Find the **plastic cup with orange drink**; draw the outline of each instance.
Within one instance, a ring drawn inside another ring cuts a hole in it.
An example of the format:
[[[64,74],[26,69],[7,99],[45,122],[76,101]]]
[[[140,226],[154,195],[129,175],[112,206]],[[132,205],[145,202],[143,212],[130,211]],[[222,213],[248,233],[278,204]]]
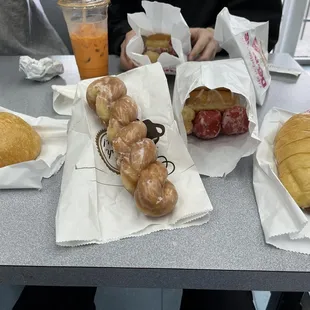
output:
[[[58,3],[61,6],[68,29],[74,54],[79,71],[81,79],[85,79],[108,75],[108,32],[107,21],[109,0],[59,0]]]

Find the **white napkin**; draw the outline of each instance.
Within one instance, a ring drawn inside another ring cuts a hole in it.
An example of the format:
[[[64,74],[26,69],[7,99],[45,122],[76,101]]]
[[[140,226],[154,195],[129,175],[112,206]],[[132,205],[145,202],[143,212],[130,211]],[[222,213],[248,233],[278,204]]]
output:
[[[256,157],[254,161],[253,183],[262,226],[265,236],[266,243],[270,244],[278,248],[290,251],[310,254],[310,215],[300,209],[288,192],[277,177],[277,168],[273,152],[274,148],[274,139],[278,131],[282,126],[294,113],[274,108],[265,115],[260,134],[262,141],[257,150]]]
[[[21,56],[19,62],[19,71],[24,72],[26,76],[26,80],[27,79],[43,82],[51,80],[54,77],[64,72],[64,68],[61,62],[52,59],[47,57],[39,60],[34,59],[27,56]]]
[[[48,178],[57,173],[64,162],[67,146],[67,128],[68,120],[58,120],[46,117],[35,118],[27,115],[22,114],[0,107],[0,112],[6,112],[14,114],[20,117],[33,127],[40,136],[42,141],[42,147],[41,152],[37,159],[0,168],[0,189],[34,188],[41,189],[42,185],[41,182],[42,178]]]
[[[155,231],[200,225],[208,221],[212,206],[196,168],[179,134],[174,120],[168,86],[161,66],[159,63],[138,68],[118,76],[126,83],[129,95],[133,97],[141,109],[143,120],[148,119],[157,126],[156,132],[163,134],[157,144],[159,159],[165,163],[170,174],[168,178],[176,187],[179,197],[176,208],[171,214],[164,217],[155,219],[144,216],[141,212],[136,209],[133,197],[126,191],[122,185],[119,175],[111,171],[115,168],[115,158],[110,146],[105,139],[105,132],[97,116],[87,105],[85,97],[87,87],[92,80],[81,81],[78,85],[80,95],[75,98],[68,136],[68,150],[64,170],[59,203],[56,216],[56,244],[64,246],[74,246],[93,243],[104,243],[128,237],[145,235]]]
[[[126,48],[126,52],[129,58],[138,66],[150,64],[151,62],[148,56],[143,55],[144,47],[142,36],[147,36],[156,33],[171,34],[172,45],[178,57],[171,55],[167,53],[163,53],[159,56],[158,60],[162,65],[166,74],[175,74],[175,70],[176,66],[186,61],[187,61],[187,55],[191,52],[190,30],[183,17],[180,8],[172,6],[169,4],[156,2],[142,1],[142,6],[146,12],[128,14],[128,22],[136,34],[129,42]]]
[[[199,173],[205,175],[213,177],[221,177],[228,174],[234,169],[241,158],[248,156],[254,153],[259,143],[256,106],[255,101],[255,94],[252,82],[245,65],[243,59],[231,59],[208,62],[188,62],[181,65],[177,68],[173,100],[173,106],[175,115],[181,135],[188,148],[190,154],[198,169]],[[249,121],[249,132],[244,134],[231,136],[218,136],[217,138],[204,141],[192,136],[187,136],[184,126],[183,118],[181,113],[186,100],[189,96],[190,92],[196,88],[204,85],[210,89],[214,89],[222,87],[229,89],[234,93],[242,95],[244,104],[246,108]]]
[[[73,102],[75,95],[77,87],[77,85],[52,85],[53,95],[53,107],[54,111],[60,115],[72,116],[72,110]]]
[[[271,82],[271,77],[268,68],[268,38],[269,24],[268,22],[262,23],[252,22],[244,18],[236,16],[230,14],[226,6],[218,15],[216,21],[214,37],[219,43],[222,48],[228,52],[231,58],[243,58],[253,82],[256,94],[256,99],[258,104],[263,105],[267,92]]]

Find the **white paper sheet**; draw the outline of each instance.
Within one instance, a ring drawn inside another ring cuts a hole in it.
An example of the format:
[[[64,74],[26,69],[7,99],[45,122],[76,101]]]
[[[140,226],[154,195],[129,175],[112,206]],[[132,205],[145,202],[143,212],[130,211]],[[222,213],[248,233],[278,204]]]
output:
[[[241,158],[248,156],[254,153],[259,142],[254,88],[244,63],[243,59],[232,59],[207,62],[188,62],[179,66],[177,70],[173,100],[173,106],[175,115],[181,135],[185,143],[187,143],[188,150],[194,161],[200,174],[215,177],[221,177],[228,174],[234,169]],[[249,120],[249,132],[241,135],[227,136],[218,136],[217,138],[206,141],[201,140],[193,136],[187,136],[185,130],[182,115],[181,113],[186,100],[189,96],[190,92],[196,88],[201,86],[205,86],[210,89],[215,89],[220,87],[224,87],[231,90],[232,92],[243,96]]]
[[[163,125],[165,129],[157,144],[158,155],[167,157],[167,170],[171,173],[168,178],[175,185],[179,195],[179,199],[175,210],[171,214],[161,218],[153,219],[145,216],[136,209],[133,197],[123,188],[119,175],[111,171],[108,167],[115,164],[115,157],[102,132],[103,127],[95,113],[88,107],[85,97],[87,87],[93,79],[81,81],[78,85],[77,97],[75,99],[68,137],[68,150],[64,170],[59,203],[56,218],[56,244],[64,246],[74,246],[92,243],[105,243],[123,238],[143,235],[160,230],[181,228],[196,225],[200,225],[208,221],[212,206],[196,168],[179,134],[174,120],[169,91],[166,79],[161,66],[159,63],[140,67],[118,76],[126,83],[128,94],[133,97],[139,106],[144,120],[148,119],[157,124]]]
[[[253,183],[262,226],[265,236],[266,243],[270,244],[278,248],[290,251],[310,254],[310,215],[300,209],[283,185],[277,176],[277,169],[273,151],[274,149],[274,139],[278,131],[282,126],[294,113],[282,110],[277,108],[272,108],[265,116],[261,129],[260,135],[262,141],[258,148],[254,162]]]
[[[263,105],[267,92],[271,82],[271,77],[268,68],[268,40],[269,24],[268,22],[262,23],[252,22],[244,18],[236,16],[230,14],[227,8],[223,8],[217,17],[214,36],[222,48],[228,52],[230,58],[243,58],[253,82],[255,90],[257,103]]]
[[[172,45],[178,57],[163,52],[158,59],[158,61],[163,67],[166,74],[175,74],[175,70],[176,66],[186,61],[191,49],[190,33],[189,28],[184,19],[179,8],[172,6],[169,4],[156,2],[142,1],[142,6],[146,12],[128,14],[128,22],[136,34],[129,42],[126,48],[126,52],[129,58],[138,66],[146,65],[151,63],[149,57],[143,54],[144,50],[144,45],[142,37],[157,33],[171,34]]]
[[[46,117],[42,117],[36,118],[9,110],[2,107],[0,107],[0,112],[6,112],[14,114],[20,117],[33,127],[40,136],[42,141],[42,147],[41,152],[37,159],[0,168],[0,189],[36,188],[41,190],[42,186],[42,178],[48,178],[57,173],[64,162],[67,146],[67,128],[68,120],[58,120]]]

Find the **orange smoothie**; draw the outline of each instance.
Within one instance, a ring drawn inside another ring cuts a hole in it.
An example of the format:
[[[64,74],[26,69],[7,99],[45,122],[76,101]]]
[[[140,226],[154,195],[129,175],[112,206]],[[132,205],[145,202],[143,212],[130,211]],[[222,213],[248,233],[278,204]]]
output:
[[[108,35],[107,31],[97,28],[95,24],[81,24],[78,29],[78,30],[70,34],[72,46],[75,56],[81,79],[93,78],[105,75],[108,75]]]

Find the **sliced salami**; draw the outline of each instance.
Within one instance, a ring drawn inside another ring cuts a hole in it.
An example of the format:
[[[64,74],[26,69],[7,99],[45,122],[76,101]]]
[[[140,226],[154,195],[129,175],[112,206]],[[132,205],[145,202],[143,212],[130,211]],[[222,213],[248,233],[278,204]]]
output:
[[[214,138],[218,136],[221,130],[221,125],[222,117],[220,111],[210,110],[208,111],[201,111],[197,113],[195,118],[193,122],[193,132],[198,138],[205,139],[210,139]]]

